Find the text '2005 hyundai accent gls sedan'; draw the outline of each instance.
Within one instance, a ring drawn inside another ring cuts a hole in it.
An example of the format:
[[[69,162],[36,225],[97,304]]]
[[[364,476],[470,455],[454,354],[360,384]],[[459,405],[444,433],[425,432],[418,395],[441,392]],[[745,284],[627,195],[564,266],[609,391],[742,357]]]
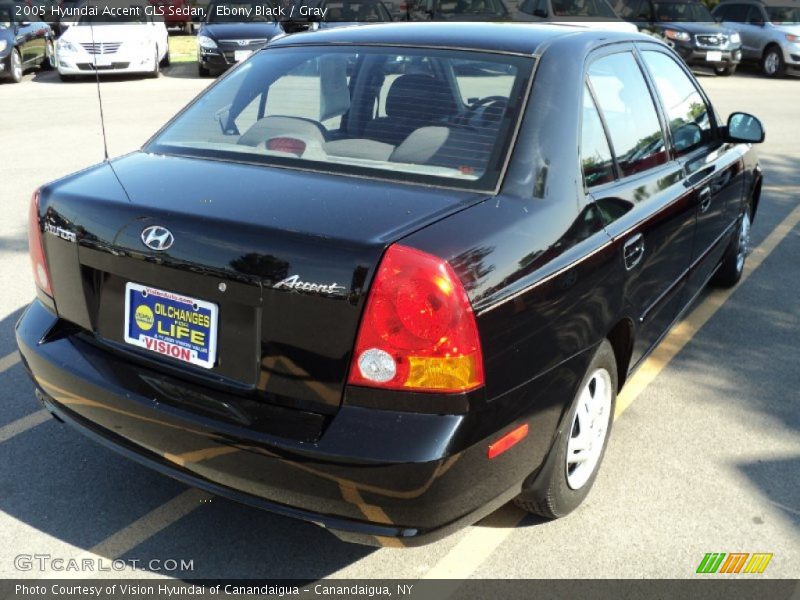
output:
[[[526,509],[554,519],[576,508],[593,484],[607,442],[618,389],[709,280],[733,286],[741,275],[763,178],[750,144],[764,139],[758,119],[740,112],[721,124],[700,87],[672,49],[644,35],[549,26],[423,23],[339,29],[278,39],[233,70],[184,109],[139,151],[46,185],[32,196],[29,239],[38,295],[16,327],[20,351],[47,409],[91,437],[142,463],[213,493],[329,527],[346,540],[397,545],[427,542],[481,517],[513,498]]]

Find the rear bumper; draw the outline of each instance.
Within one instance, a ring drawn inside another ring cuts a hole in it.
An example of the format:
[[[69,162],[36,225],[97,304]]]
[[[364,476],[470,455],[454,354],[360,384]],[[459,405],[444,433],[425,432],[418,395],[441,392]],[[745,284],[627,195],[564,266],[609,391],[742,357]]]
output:
[[[17,323],[17,339],[22,359],[38,388],[37,395],[54,415],[101,443],[137,461],[188,484],[237,501],[330,528],[341,539],[375,545],[417,545],[431,542],[485,516],[518,494],[524,479],[540,464],[549,449],[552,433],[529,437],[503,456],[489,462],[486,456],[486,446],[498,436],[495,429],[481,434],[481,442],[463,444],[476,424],[466,415],[438,415],[377,410],[344,405],[330,420],[321,436],[310,442],[264,434],[199,415],[139,393],[133,378],[165,376],[129,363],[74,336],[50,334],[59,319],[36,300]],[[538,421],[528,419],[534,432]],[[478,429],[486,432],[485,421]]]

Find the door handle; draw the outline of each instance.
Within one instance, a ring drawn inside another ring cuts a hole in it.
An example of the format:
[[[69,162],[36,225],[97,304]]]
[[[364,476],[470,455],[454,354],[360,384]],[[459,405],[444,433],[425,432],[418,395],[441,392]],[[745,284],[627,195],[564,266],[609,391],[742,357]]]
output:
[[[699,193],[699,204],[700,212],[703,213],[707,212],[711,206],[712,196],[711,187],[704,187]]]
[[[626,270],[631,270],[637,266],[641,261],[644,255],[645,249],[645,245],[643,235],[640,233],[635,235],[626,241],[623,246],[623,257]]]

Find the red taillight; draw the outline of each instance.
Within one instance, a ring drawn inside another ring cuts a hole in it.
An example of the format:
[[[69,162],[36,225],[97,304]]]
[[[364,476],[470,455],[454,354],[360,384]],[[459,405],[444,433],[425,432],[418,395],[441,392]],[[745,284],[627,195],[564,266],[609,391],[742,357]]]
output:
[[[388,249],[381,263],[371,288],[359,331],[349,375],[349,384],[397,390],[437,392],[464,392],[480,387],[484,382],[482,354],[475,318],[463,287],[448,263],[440,258],[415,249],[395,244]]]
[[[268,150],[276,151],[294,154],[299,157],[302,156],[306,149],[306,143],[303,141],[295,138],[287,137],[276,137],[268,140],[266,146]]]
[[[52,296],[49,271],[47,265],[43,248],[42,234],[39,217],[39,191],[37,190],[33,195],[30,205],[29,216],[29,229],[28,234],[29,248],[29,252],[32,263],[33,275],[37,286],[49,296]]]

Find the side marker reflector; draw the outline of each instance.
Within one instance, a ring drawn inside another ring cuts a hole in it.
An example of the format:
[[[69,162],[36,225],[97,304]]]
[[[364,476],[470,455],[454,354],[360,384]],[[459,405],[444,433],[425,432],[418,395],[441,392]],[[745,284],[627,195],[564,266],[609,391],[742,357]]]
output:
[[[523,424],[506,434],[488,447],[487,455],[490,460],[507,451],[527,436],[529,429],[528,424]]]

